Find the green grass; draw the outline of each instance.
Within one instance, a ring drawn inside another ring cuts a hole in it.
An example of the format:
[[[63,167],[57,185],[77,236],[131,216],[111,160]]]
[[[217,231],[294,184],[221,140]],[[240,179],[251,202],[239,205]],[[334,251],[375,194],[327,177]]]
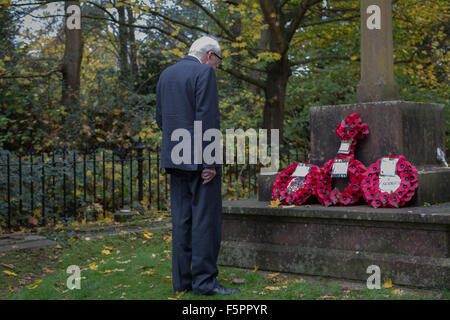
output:
[[[125,233],[115,236],[106,236],[102,239],[78,240],[72,243],[60,245],[60,248],[51,247],[7,252],[0,255],[0,299],[57,299],[87,299],[91,300],[118,299],[152,299],[165,300],[170,299],[185,300],[248,299],[252,300],[263,299],[305,299],[309,300],[322,299],[450,299],[450,292],[445,290],[422,291],[393,287],[388,289],[372,290],[357,288],[353,289],[337,284],[331,279],[312,277],[303,277],[299,275],[271,273],[255,269],[251,270],[219,266],[219,280],[223,285],[240,289],[240,293],[230,296],[197,296],[190,292],[177,295],[173,293],[171,279],[171,254],[170,229],[154,230],[150,240],[142,233]],[[65,273],[69,265],[78,265],[81,269],[81,289],[68,290],[66,283],[67,278],[72,275]],[[97,271],[89,268],[92,263],[97,264]],[[14,272],[18,276],[8,275],[2,271]],[[100,273],[108,270],[113,271],[109,273]]]

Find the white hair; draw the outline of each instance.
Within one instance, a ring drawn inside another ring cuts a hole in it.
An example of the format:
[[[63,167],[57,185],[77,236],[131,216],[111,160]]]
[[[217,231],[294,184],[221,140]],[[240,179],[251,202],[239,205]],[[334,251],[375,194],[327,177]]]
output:
[[[217,40],[211,37],[207,36],[203,36],[195,41],[191,46],[189,50],[189,55],[193,55],[201,59],[205,56],[207,52],[212,50],[213,51],[217,53],[221,52],[219,44]]]

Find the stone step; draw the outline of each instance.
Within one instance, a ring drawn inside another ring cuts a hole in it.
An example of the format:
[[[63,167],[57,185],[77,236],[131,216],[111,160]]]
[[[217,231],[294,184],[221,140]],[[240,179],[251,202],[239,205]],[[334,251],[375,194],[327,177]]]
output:
[[[29,248],[44,247],[48,246],[57,245],[57,242],[50,240],[46,239],[44,240],[40,240],[23,242],[15,243],[7,245],[0,245],[0,252],[5,252],[14,250],[29,249]]]
[[[382,275],[391,279],[393,283],[418,287],[441,288],[450,288],[450,203],[423,207],[411,207],[395,209],[383,209],[364,206],[338,207],[326,207],[318,205],[308,205],[292,207],[267,207],[271,203],[254,200],[237,200],[223,202],[222,248],[219,257],[219,264],[230,266],[250,268],[256,265],[261,270],[267,270],[326,276],[349,279],[367,280],[368,276],[366,269],[373,264],[380,267]]]

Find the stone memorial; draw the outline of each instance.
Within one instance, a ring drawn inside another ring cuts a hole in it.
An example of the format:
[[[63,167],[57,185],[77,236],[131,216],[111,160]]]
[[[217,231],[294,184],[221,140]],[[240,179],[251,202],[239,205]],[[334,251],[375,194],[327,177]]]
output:
[[[350,113],[358,113],[370,128],[370,135],[358,146],[355,157],[367,166],[382,157],[394,154],[405,156],[419,171],[419,188],[410,205],[419,205],[446,202],[450,201],[450,168],[444,168],[437,158],[437,147],[445,151],[445,120],[444,105],[429,103],[421,103],[395,100],[398,96],[398,87],[394,79],[392,25],[392,0],[361,0],[361,78],[357,88],[357,104],[312,107],[310,114],[311,140],[311,163],[321,166],[335,155],[340,142],[335,136],[334,131],[335,126]]]
[[[280,207],[269,207],[275,175],[259,175],[258,180],[258,200],[243,200],[227,201],[223,203],[223,237],[219,263],[225,265],[252,268],[256,265],[259,269],[352,279],[366,281],[370,275],[367,271],[372,265],[380,268],[383,280],[391,279],[393,283],[421,287],[450,289],[450,203],[450,169],[437,160],[437,147],[445,151],[445,123],[444,106],[439,104],[398,101],[398,88],[394,76],[392,28],[392,0],[361,0],[361,78],[357,88],[357,104],[312,107],[310,111],[311,143],[310,163],[320,166],[336,156],[340,143],[334,132],[337,125],[350,114],[358,113],[369,128],[369,135],[357,146],[355,158],[367,166],[379,159],[393,154],[402,155],[418,169],[418,188],[414,197],[404,208],[373,208],[365,204],[346,207],[327,207],[316,204]]]

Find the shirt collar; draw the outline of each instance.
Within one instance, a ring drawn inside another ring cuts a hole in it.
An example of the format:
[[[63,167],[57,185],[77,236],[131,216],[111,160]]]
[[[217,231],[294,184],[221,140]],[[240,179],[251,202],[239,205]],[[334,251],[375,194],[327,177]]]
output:
[[[187,55],[190,57],[194,57],[201,63],[202,63],[198,57],[194,55]]]

